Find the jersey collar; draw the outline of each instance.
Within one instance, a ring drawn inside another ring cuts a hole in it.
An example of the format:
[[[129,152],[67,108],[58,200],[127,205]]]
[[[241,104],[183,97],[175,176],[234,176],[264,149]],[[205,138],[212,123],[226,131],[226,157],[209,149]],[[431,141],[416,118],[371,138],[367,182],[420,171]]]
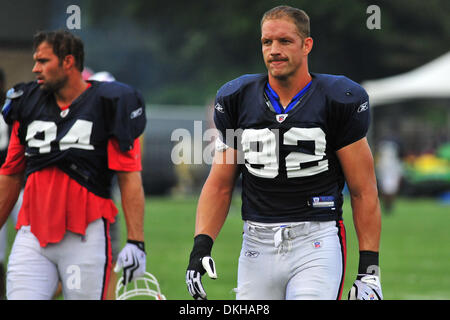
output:
[[[267,98],[273,107],[275,112],[278,114],[283,114],[287,113],[291,110],[299,103],[301,99],[307,92],[311,86],[312,82],[312,79],[302,90],[295,95],[285,109],[283,107],[280,102],[280,99],[278,95],[273,89],[270,85],[268,80],[267,82],[264,90],[267,97]]]

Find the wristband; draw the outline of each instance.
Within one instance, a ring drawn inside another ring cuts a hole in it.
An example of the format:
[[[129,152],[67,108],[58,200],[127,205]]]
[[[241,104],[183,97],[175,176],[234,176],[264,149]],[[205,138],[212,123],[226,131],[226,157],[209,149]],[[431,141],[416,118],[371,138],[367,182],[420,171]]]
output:
[[[145,253],[145,246],[144,242],[140,241],[132,240],[127,240],[127,243],[133,244],[135,245],[141,250]]]
[[[370,251],[360,251],[360,257],[359,261],[358,274],[366,274],[379,275],[379,254],[378,252]]]
[[[205,234],[198,234],[194,239],[194,243],[192,251],[190,257],[190,259],[196,258],[200,258],[206,256],[210,256],[213,244],[213,239],[209,236]]]

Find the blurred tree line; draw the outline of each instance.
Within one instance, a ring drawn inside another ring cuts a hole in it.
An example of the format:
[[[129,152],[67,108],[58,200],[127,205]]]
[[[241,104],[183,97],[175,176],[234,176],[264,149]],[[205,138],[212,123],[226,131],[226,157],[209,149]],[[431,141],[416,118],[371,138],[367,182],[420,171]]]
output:
[[[260,20],[264,12],[277,5],[288,4],[305,10],[311,18],[311,33],[315,42],[310,58],[310,68],[311,72],[343,74],[358,82],[392,75],[411,70],[447,52],[450,44],[450,0],[413,1],[325,0],[260,1],[240,0],[214,1],[208,0],[184,1],[163,1],[133,0],[114,2],[103,0],[83,0],[81,6],[84,21],[81,35],[86,44],[86,64],[96,71],[109,70],[118,80],[129,83],[139,88],[151,104],[172,104],[203,105],[213,98],[218,88],[224,83],[242,74],[265,72],[260,45]],[[378,5],[381,10],[381,30],[370,30],[365,26],[370,14],[366,13],[368,5]]]

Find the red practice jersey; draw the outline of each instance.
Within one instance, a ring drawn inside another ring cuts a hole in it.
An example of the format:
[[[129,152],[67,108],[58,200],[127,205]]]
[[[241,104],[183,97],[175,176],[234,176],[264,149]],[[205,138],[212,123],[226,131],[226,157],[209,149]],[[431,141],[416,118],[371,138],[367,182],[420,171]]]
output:
[[[28,176],[24,192],[23,203],[18,218],[17,229],[24,225],[31,225],[31,231],[38,239],[41,246],[45,246],[49,243],[58,243],[68,231],[83,235],[89,223],[100,218],[104,218],[111,223],[115,221],[115,217],[118,212],[113,200],[96,195],[70,177],[56,166],[50,166],[32,173]],[[116,139],[112,138],[108,142],[107,152],[109,169],[116,171],[142,171],[140,144],[139,139],[135,139],[133,148],[127,152],[122,152]],[[26,167],[25,146],[21,144],[18,137],[19,123],[14,121],[7,158],[0,170],[0,174],[10,175],[24,171]]]

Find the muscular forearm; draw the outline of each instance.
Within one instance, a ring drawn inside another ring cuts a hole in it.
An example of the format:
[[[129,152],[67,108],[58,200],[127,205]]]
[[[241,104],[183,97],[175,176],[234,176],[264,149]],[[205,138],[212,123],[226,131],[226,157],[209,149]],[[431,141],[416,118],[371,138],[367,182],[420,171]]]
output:
[[[122,208],[123,208],[127,229],[127,237],[129,240],[144,241],[144,221],[145,199],[140,172],[118,172],[118,180],[121,193]]]
[[[354,224],[359,242],[359,247],[360,251],[378,251],[381,231],[381,217],[376,180],[373,163],[373,158],[367,140],[365,138],[339,150],[337,154],[339,158],[344,172],[351,197]]]
[[[212,168],[203,188],[198,202],[195,235],[202,234],[207,234],[215,241],[224,223],[228,213],[232,197],[236,177],[238,173],[237,158],[237,151],[229,147],[225,152],[216,152]]]
[[[219,233],[224,223],[228,213],[232,196],[232,189],[217,187],[207,181],[203,189],[199,199],[197,210],[196,227],[195,234],[206,234],[215,240]]]
[[[353,219],[359,243],[359,251],[372,251],[379,252],[379,247],[381,228],[381,216],[378,198],[375,191],[360,194],[352,195],[351,200],[353,215]]]
[[[0,175],[0,229],[6,221],[18,198],[22,185],[23,177],[23,173],[20,173],[12,175]]]

